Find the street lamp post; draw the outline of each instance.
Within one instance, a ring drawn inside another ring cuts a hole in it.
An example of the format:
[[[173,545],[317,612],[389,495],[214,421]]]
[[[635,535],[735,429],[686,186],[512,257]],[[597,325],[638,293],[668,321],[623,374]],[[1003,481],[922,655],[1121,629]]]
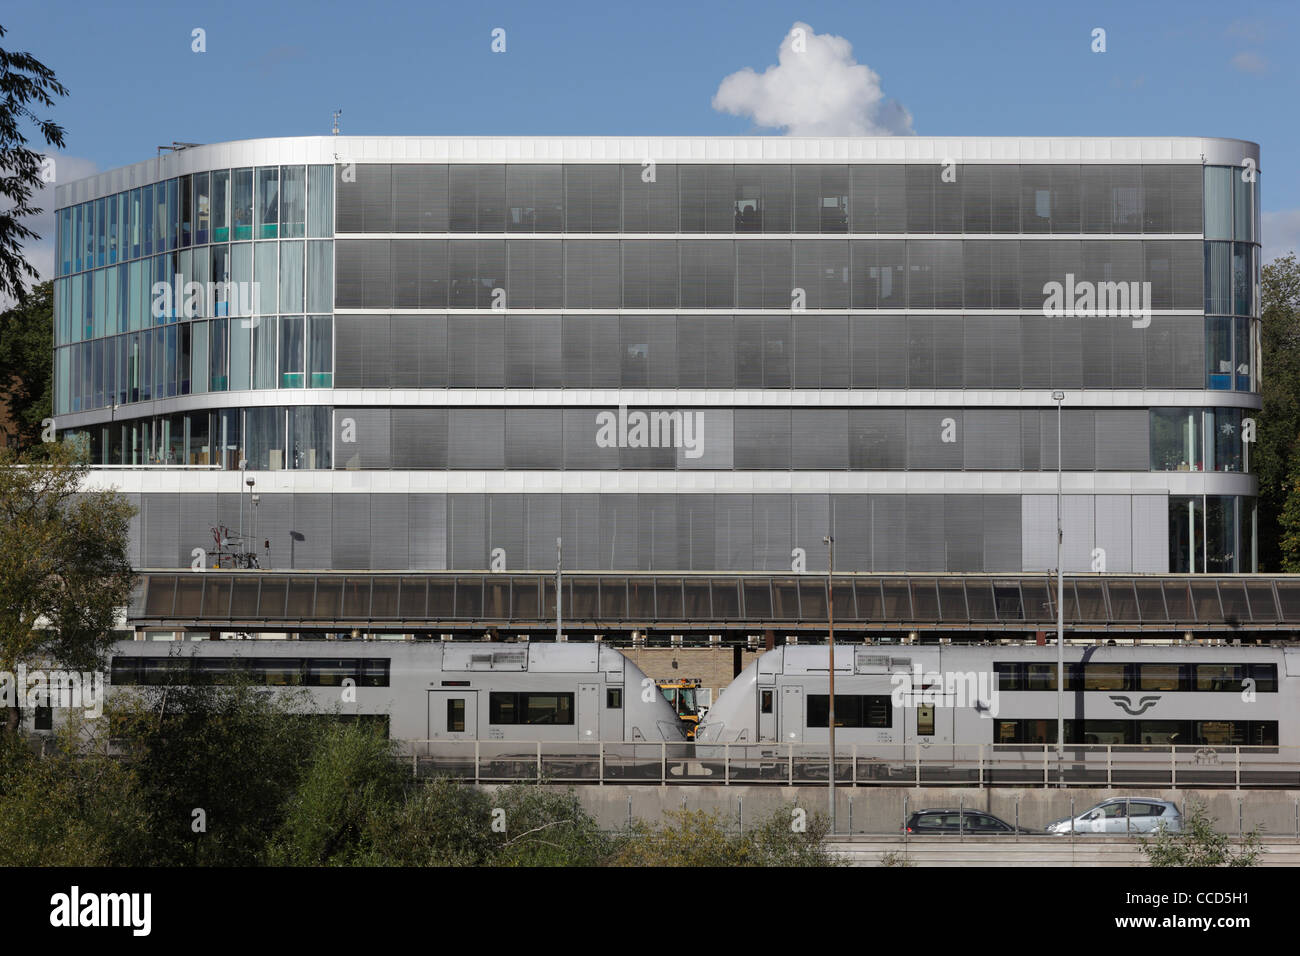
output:
[[[240,459],[238,468],[241,474],[241,483],[239,487],[239,540],[242,548],[243,542],[243,511],[244,489],[242,479],[247,467],[247,459]]]
[[[828,658],[829,690],[828,713],[829,748],[829,770],[828,777],[830,832],[832,836],[836,831],[836,808],[835,785],[836,758],[835,741],[835,648],[833,626],[833,595],[834,541],[833,537],[827,536],[823,539],[829,550],[827,584],[828,618]]]
[[[1057,545],[1057,575],[1058,579],[1057,600],[1057,738],[1058,773],[1061,773],[1064,745],[1063,721],[1064,717],[1064,682],[1063,629],[1064,610],[1063,603],[1063,563],[1062,559],[1063,545],[1062,491],[1063,477],[1062,442],[1062,408],[1065,395],[1063,391],[1053,391],[1052,398],[1057,403],[1058,411],[1057,432],[1058,436]]]

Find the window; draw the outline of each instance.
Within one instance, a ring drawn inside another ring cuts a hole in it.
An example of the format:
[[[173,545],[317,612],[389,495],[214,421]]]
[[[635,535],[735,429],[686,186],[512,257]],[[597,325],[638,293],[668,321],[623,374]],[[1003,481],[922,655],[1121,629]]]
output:
[[[279,234],[279,214],[280,210],[279,183],[279,167],[264,167],[257,169],[255,211],[256,209],[256,237],[260,239],[270,239],[277,238]]]
[[[280,170],[280,238],[302,238],[305,234],[306,204],[306,166],[282,166]]]
[[[465,700],[461,698],[449,698],[447,702],[447,732],[460,733],[465,731]]]
[[[489,696],[489,723],[501,725],[572,725],[574,721],[574,693],[525,692],[491,692]]]
[[[884,729],[892,726],[892,702],[889,695],[847,695],[835,694],[835,727]],[[808,695],[808,727],[828,727],[829,695]]]
[[[253,212],[254,208],[253,185],[253,170],[249,168],[232,170],[231,175],[231,219],[234,231],[234,239],[245,240],[253,238]],[[223,236],[217,235],[218,241],[223,241]]]
[[[1198,409],[1177,409],[1155,408],[1150,411],[1151,468],[1155,471],[1203,471],[1201,431],[1202,427],[1202,411]]]
[[[998,680],[998,687],[1000,691],[1017,691],[1027,689],[1025,685],[1023,665],[1017,662],[995,662],[993,666]]]
[[[918,706],[916,719],[917,723],[917,728],[916,732],[918,736],[932,736],[935,732],[935,707],[931,705]]]
[[[279,388],[302,388],[304,384],[304,319],[299,316],[292,317],[286,316],[279,319],[280,333],[279,362]]]
[[[773,713],[773,708],[774,692],[771,690],[761,690],[760,707],[761,713],[765,714],[769,714]]]
[[[606,690],[606,707],[610,709],[621,709],[623,705],[623,689],[619,687],[608,687]]]
[[[1054,691],[1057,685],[1057,668],[1056,664],[1038,663],[1030,663],[1027,667],[1027,690]]]
[[[1139,664],[1139,689],[1145,691],[1151,690],[1160,691],[1177,691],[1182,690],[1180,677],[1181,671],[1180,665],[1151,664]]]
[[[1227,692],[1241,692],[1245,669],[1242,665],[1196,664],[1194,686],[1196,691]]]
[[[1084,689],[1088,691],[1098,691],[1123,690],[1127,689],[1126,665],[1120,664],[1098,663],[1088,663],[1084,669]]]

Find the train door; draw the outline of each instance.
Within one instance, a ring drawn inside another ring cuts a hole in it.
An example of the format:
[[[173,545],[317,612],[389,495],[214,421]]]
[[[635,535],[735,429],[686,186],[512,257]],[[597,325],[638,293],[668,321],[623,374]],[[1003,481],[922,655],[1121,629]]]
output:
[[[428,736],[430,740],[444,740],[477,739],[477,691],[468,690],[442,691],[428,691]]]
[[[600,684],[579,684],[578,691],[577,717],[578,723],[578,741],[597,743],[600,739]]]
[[[805,720],[803,687],[795,685],[787,685],[780,688],[780,703],[781,743],[802,743],[804,738],[803,730]]]
[[[956,708],[949,706],[939,706],[932,702],[904,708],[906,727],[907,759],[914,759],[913,744],[919,743],[921,759],[951,761],[953,757],[953,733]]]

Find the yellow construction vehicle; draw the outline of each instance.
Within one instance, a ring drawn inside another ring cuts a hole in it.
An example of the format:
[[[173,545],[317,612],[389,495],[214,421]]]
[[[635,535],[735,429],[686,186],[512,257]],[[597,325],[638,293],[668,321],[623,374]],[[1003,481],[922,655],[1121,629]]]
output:
[[[670,678],[668,679],[656,680],[656,684],[668,702],[676,711],[688,738],[694,740],[696,733],[696,729],[705,709],[701,705],[701,680],[697,678]]]

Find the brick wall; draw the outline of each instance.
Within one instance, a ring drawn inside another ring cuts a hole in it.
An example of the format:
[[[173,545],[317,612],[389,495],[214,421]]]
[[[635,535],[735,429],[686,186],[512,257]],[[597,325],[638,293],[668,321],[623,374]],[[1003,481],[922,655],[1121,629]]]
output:
[[[733,649],[729,647],[709,648],[641,648],[625,647],[620,649],[625,656],[639,667],[647,676],[655,679],[674,678],[700,678],[703,687],[712,688],[712,699],[716,700],[721,691],[733,681]],[[752,663],[763,650],[741,649],[741,669]]]

